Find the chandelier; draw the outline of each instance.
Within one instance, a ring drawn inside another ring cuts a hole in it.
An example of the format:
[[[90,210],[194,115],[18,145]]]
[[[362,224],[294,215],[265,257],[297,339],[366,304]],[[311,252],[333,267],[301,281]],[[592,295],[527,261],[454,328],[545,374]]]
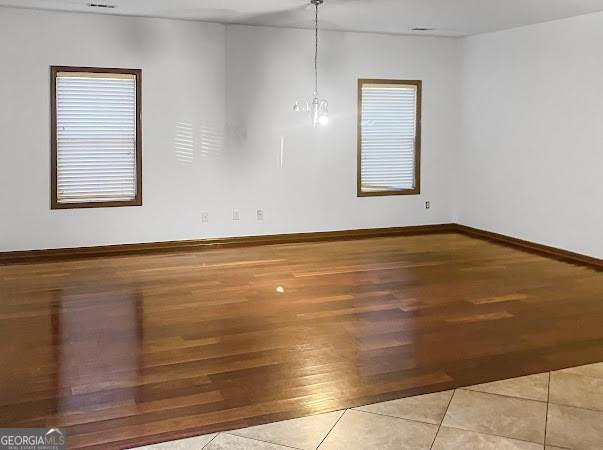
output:
[[[315,34],[314,63],[314,90],[312,102],[306,101],[301,103],[297,100],[293,107],[294,111],[299,112],[310,112],[311,114],[313,126],[324,125],[328,124],[328,102],[325,98],[321,99],[318,92],[318,9],[319,5],[323,4],[324,0],[310,0],[310,3],[314,5],[315,9]]]

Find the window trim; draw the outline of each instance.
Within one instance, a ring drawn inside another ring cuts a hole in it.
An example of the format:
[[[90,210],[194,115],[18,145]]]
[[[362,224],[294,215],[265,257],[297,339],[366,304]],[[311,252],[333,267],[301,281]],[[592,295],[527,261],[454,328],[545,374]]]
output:
[[[141,69],[108,68],[92,67],[60,66],[50,66],[51,76],[50,75],[51,92],[50,104],[51,110],[51,209],[97,208],[110,207],[137,206],[142,206],[142,148],[141,99],[142,85],[141,83],[142,73]],[[135,75],[136,79],[136,197],[132,200],[96,202],[92,202],[88,201],[84,202],[62,203],[58,202],[57,183],[57,122],[56,99],[56,83],[58,72],[80,72],[95,73],[124,74]]]
[[[396,195],[420,195],[421,157],[421,140],[422,80],[406,80],[384,79],[358,79],[358,89],[357,93],[358,97],[357,112],[357,197],[387,196]],[[377,191],[366,192],[362,191],[361,170],[362,155],[361,134],[362,110],[362,87],[366,84],[381,84],[408,85],[415,86],[417,90],[416,119],[416,130],[415,137],[416,141],[415,148],[415,161],[414,174],[416,182],[414,189],[408,189]]]

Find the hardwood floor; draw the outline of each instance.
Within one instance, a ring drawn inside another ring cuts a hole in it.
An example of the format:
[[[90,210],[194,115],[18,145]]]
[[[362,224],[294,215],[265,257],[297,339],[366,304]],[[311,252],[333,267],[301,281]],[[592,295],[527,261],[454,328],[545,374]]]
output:
[[[348,241],[266,246],[140,256],[96,258],[49,263],[0,266],[0,334],[3,366],[0,375],[0,427],[63,426],[67,431],[70,448],[114,449],[290,418],[544,371],[603,361],[603,272],[453,233]]]

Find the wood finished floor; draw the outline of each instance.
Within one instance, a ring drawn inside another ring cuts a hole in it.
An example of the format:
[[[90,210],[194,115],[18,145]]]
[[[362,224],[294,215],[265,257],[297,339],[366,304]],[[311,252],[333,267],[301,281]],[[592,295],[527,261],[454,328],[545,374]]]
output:
[[[0,334],[3,366],[0,375],[0,427],[65,426],[70,448],[116,449],[296,417],[566,367],[603,361],[603,272],[454,233],[334,242],[209,250],[198,252],[102,258],[0,267]]]

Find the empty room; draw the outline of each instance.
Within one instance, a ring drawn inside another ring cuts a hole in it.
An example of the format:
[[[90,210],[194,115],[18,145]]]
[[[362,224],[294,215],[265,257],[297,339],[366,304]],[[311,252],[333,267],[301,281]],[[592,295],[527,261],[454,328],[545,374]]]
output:
[[[0,450],[335,450],[603,450],[603,0],[19,0],[0,1]]]

